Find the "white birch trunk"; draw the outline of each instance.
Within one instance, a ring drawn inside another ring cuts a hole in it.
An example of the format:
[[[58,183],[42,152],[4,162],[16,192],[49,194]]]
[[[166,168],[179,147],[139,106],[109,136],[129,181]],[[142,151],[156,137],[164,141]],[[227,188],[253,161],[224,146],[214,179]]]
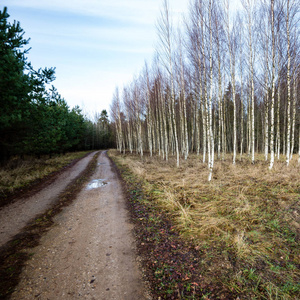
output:
[[[130,121],[128,118],[127,126],[128,142],[130,152],[132,155],[133,150],[132,145],[132,139],[131,130]]]
[[[209,123],[207,111],[207,90],[206,69],[205,53],[204,48],[204,20],[203,11],[201,11],[201,34],[202,38],[201,51],[203,74],[200,74],[201,77],[200,82],[201,86],[200,87],[202,92],[202,83],[204,86],[204,96],[202,99],[202,108],[203,130],[203,163],[205,162],[206,158],[206,149],[208,153],[208,163],[210,160],[210,148],[209,144],[210,144],[208,133],[209,127]]]
[[[212,177],[214,162],[214,138],[212,124],[212,106],[213,86],[213,76],[212,55],[213,48],[212,37],[212,5],[211,0],[209,2],[209,23],[210,43],[210,54],[209,58],[210,72],[210,94],[208,99],[209,119],[209,131],[210,149],[209,170],[209,174],[208,181],[211,181]]]
[[[174,138],[176,153],[176,164],[178,168],[179,166],[180,161],[179,154],[179,149],[178,138],[176,122],[175,107],[175,97],[174,80],[173,73],[172,58],[171,45],[171,41],[170,32],[168,35],[168,42],[169,62],[170,77],[171,93],[171,120],[174,134]]]
[[[153,144],[152,143],[152,132],[153,128],[152,113],[150,97],[150,91],[151,93],[150,86],[149,77],[147,67],[146,65],[146,78],[147,84],[146,88],[147,106],[147,124],[148,138],[148,142],[150,154],[150,157],[152,157]]]
[[[223,101],[222,99],[221,102],[220,108],[221,124],[221,144],[222,160],[226,159],[225,158],[225,150],[226,152],[225,147],[225,127],[223,113],[224,108]],[[222,96],[223,98],[223,93]]]
[[[119,150],[121,154],[122,151],[123,142],[122,127],[121,119],[120,108],[120,104],[118,99],[118,122],[117,120],[118,126],[117,125],[118,129],[118,133],[117,133],[119,137]],[[124,150],[125,152],[125,149]]]
[[[278,92],[277,101],[277,118],[276,135],[276,144],[277,158],[279,161],[280,155],[281,142],[280,139],[280,91],[281,93],[280,87],[281,83],[280,80],[280,76],[278,76],[278,89],[277,94]],[[280,54],[278,54],[278,72],[279,70],[279,58]]]
[[[249,45],[249,62],[250,80],[250,84],[251,106],[251,155],[251,159],[253,165],[255,161],[255,116],[254,89],[254,64],[253,51],[252,30],[252,17],[254,6],[251,0],[247,0],[246,3],[246,8],[248,16],[248,23]]]
[[[141,159],[143,156],[143,147],[142,132],[140,114],[140,109],[139,100],[140,100],[138,96],[139,95],[138,92],[137,83],[135,86],[135,91],[134,95],[135,99],[135,110],[136,114],[135,114],[137,130],[137,146],[138,152],[140,153]]]
[[[196,150],[198,156],[200,152],[200,140],[199,123],[199,110],[198,103],[200,103],[201,96],[199,94],[199,98],[197,97],[195,97],[195,136]]]
[[[187,160],[189,152],[188,134],[187,125],[187,121],[186,100],[185,91],[184,68],[183,57],[182,50],[182,46],[181,33],[179,32],[179,49],[180,69],[180,79],[181,95],[182,105],[181,109],[182,119],[180,120],[181,124],[182,147],[182,151],[184,155],[184,159]]]
[[[266,61],[265,70],[265,127],[264,142],[265,146],[264,149],[264,153],[265,161],[269,160],[268,159],[269,145],[269,121],[268,116],[269,118],[269,102],[268,80],[269,65],[268,60],[268,37],[266,34],[266,50],[265,57]]]
[[[222,124],[222,82],[221,65],[220,48],[219,29],[218,27],[216,31],[217,42],[217,46],[218,66],[218,101],[219,111],[218,130],[218,152],[217,156],[219,160],[221,156],[221,144]]]
[[[248,88],[248,92],[247,99],[248,97],[247,104],[247,145],[248,151],[247,149],[248,157],[252,156],[251,155],[251,121],[251,90],[249,86]]]
[[[286,161],[287,165],[289,165],[290,157],[290,141],[291,121],[290,115],[291,95],[291,85],[290,74],[291,64],[290,43],[290,32],[289,15],[290,11],[289,4],[289,0],[287,0],[286,22],[287,43],[287,54],[288,58],[287,71],[287,129],[286,150]]]
[[[270,145],[271,155],[269,169],[272,169],[274,164],[274,112],[275,92],[275,41],[274,20],[274,0],[271,0],[271,21],[272,41],[272,72],[271,87],[272,91],[271,98],[271,124]]]
[[[291,145],[290,156],[290,160],[292,160],[294,150],[295,138],[295,127],[296,105],[297,93],[297,89],[296,80],[297,76],[296,72],[295,72],[293,80],[293,97],[292,114],[292,134]]]
[[[244,112],[243,87],[243,53],[242,48],[243,50],[242,43],[242,34],[240,34],[240,69],[241,87],[241,91],[240,95],[241,99],[240,98],[241,106],[241,132],[240,151],[240,160],[242,160],[243,151],[244,141]]]
[[[160,90],[160,96],[162,107],[161,115],[163,120],[164,132],[164,140],[165,154],[165,158],[167,162],[168,160],[169,149],[168,146],[169,143],[168,138],[168,134],[166,120],[166,111],[165,104],[162,93],[162,90]]]

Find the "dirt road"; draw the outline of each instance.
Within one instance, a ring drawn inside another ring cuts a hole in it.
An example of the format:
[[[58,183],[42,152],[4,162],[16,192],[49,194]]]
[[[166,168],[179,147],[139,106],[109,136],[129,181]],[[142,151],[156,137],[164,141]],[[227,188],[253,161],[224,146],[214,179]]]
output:
[[[39,246],[29,251],[34,253],[31,260],[27,261],[21,276],[21,281],[10,299],[104,299],[118,299],[122,300],[151,299],[146,293],[135,253],[135,241],[132,235],[132,226],[129,221],[124,198],[119,180],[111,167],[111,163],[104,151],[98,156],[98,166],[90,183],[78,195],[74,202],[55,217],[55,225],[44,235]]]
[[[45,188],[28,198],[21,198],[9,205],[0,208],[0,247],[7,243],[10,239],[20,232],[27,224],[32,219],[36,216],[42,213],[53,205],[59,195],[67,186],[71,182],[85,169],[95,154],[97,152],[93,152],[78,162],[76,164],[59,175],[57,179]]]

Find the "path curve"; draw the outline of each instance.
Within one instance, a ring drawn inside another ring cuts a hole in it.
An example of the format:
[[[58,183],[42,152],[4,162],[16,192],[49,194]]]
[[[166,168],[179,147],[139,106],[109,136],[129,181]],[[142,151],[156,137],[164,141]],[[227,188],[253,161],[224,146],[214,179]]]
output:
[[[20,233],[27,224],[38,215],[43,213],[54,204],[61,192],[85,169],[94,156],[96,152],[93,152],[88,155],[79,161],[72,167],[62,172],[56,179],[56,180],[37,193],[31,196],[17,200],[12,203],[0,208],[0,248],[13,238],[16,234]]]
[[[112,167],[105,151],[98,156],[98,165],[91,181],[77,196],[73,203],[54,218],[55,224],[42,238],[39,246],[29,251],[34,253],[32,260],[27,261],[21,275],[21,281],[10,299],[54,299],[136,300],[141,299],[151,299],[144,287],[136,256],[135,242],[132,232],[133,226],[130,222],[125,200],[120,182]],[[100,186],[96,187],[95,180],[99,180]]]

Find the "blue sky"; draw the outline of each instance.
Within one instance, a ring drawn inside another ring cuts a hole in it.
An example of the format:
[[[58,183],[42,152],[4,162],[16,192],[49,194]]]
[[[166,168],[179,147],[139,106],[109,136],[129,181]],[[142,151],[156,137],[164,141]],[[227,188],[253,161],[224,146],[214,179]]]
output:
[[[162,6],[162,0],[40,0],[2,0],[0,9],[7,5],[11,21],[18,20],[25,32],[25,38],[31,38],[29,45],[31,49],[27,59],[32,62],[35,69],[47,67],[56,67],[56,79],[53,84],[71,107],[78,105],[87,113],[91,115],[104,109],[108,110],[116,86],[121,87],[130,82],[132,78],[142,70],[145,60],[151,63],[157,39],[155,24]],[[171,0],[170,4],[176,20],[188,6],[188,0]]]

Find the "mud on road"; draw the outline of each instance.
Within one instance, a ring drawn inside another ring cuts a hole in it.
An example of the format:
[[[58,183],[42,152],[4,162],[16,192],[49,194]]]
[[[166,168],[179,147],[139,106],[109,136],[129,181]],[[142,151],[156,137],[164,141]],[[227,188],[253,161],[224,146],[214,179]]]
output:
[[[96,170],[90,181],[74,200],[72,204],[67,207],[59,214],[54,217],[54,224],[48,232],[41,238],[40,245],[30,250],[33,254],[32,258],[25,263],[19,284],[10,299],[117,299],[123,300],[150,299],[142,280],[142,275],[138,265],[135,246],[135,241],[132,234],[132,225],[129,220],[125,199],[119,179],[112,169],[111,163],[104,151],[98,157]]]

